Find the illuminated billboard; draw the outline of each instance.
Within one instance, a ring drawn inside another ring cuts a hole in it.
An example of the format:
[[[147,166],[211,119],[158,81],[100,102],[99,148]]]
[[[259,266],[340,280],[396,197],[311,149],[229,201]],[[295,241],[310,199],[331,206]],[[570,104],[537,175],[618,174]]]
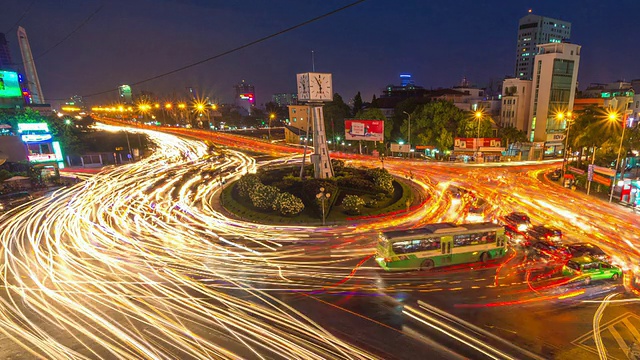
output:
[[[48,133],[49,131],[47,123],[20,123],[19,122],[18,127],[19,132],[30,131],[40,131]]]
[[[251,93],[246,93],[244,94],[240,94],[240,99],[242,100],[246,100],[253,104],[254,100],[254,95]]]
[[[352,119],[350,120],[345,120],[345,140],[357,140],[380,141],[384,141],[384,121],[380,120],[362,120]]]
[[[22,92],[18,78],[18,73],[10,71],[4,71],[0,70],[0,98],[22,98]]]

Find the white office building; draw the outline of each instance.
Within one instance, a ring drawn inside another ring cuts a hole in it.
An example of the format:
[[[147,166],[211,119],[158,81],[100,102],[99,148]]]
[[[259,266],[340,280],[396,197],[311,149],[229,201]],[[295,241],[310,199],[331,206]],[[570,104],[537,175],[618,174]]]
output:
[[[538,46],[538,53],[535,57],[531,101],[531,119],[528,131],[529,142],[544,142],[545,150],[545,156],[556,156],[563,151],[563,142],[567,125],[567,118],[558,118],[558,114],[572,112],[576,88],[581,46],[568,43],[549,43]]]
[[[532,14],[528,14],[519,20],[518,37],[517,41],[516,62],[515,77],[523,79],[533,79],[534,59],[538,52],[538,45],[549,43],[560,43],[564,40],[570,39],[571,29],[571,23],[564,21],[542,16]]]

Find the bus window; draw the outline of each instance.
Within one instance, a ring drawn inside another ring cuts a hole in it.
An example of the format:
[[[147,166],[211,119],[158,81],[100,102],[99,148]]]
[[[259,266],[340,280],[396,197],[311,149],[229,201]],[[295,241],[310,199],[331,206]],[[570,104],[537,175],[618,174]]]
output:
[[[409,250],[410,244],[411,246],[411,241],[403,241],[401,242],[396,242],[392,244],[392,248],[394,253],[397,254],[404,254],[408,252],[412,252]]]

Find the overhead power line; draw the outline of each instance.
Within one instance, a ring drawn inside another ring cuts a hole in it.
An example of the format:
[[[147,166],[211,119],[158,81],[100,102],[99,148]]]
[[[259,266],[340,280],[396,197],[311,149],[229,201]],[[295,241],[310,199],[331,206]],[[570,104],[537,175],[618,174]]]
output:
[[[154,80],[182,71],[196,66],[219,58],[260,43],[283,34],[299,28],[330,16],[362,3],[367,0],[358,0],[346,5],[298,24],[271,34],[250,42],[207,58],[173,70],[165,72],[137,82],[130,84],[132,86],[139,85]],[[111,89],[90,94],[84,95],[82,97],[90,97],[104,94],[117,90],[115,89]]]
[[[75,28],[68,34],[55,44],[36,56],[33,57],[33,61],[43,57],[48,53],[56,48],[63,43],[83,27],[97,14],[101,11],[105,4],[101,4],[96,10],[87,17]],[[25,62],[22,62],[15,65],[21,65],[25,64]]]
[[[4,33],[7,34],[8,34],[16,28],[19,24],[26,16],[35,2],[35,0],[32,0],[27,7],[23,13],[13,26],[8,30]]]

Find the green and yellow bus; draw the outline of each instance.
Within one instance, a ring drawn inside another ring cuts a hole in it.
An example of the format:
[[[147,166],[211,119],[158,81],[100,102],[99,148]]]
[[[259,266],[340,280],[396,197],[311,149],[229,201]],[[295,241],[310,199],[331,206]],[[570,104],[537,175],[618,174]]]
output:
[[[378,241],[376,260],[385,271],[426,270],[436,267],[475,262],[480,261],[484,262],[504,256],[506,252],[506,239],[503,226],[489,222],[457,225],[451,223],[443,223],[429,224],[420,228],[404,230],[380,232]]]

